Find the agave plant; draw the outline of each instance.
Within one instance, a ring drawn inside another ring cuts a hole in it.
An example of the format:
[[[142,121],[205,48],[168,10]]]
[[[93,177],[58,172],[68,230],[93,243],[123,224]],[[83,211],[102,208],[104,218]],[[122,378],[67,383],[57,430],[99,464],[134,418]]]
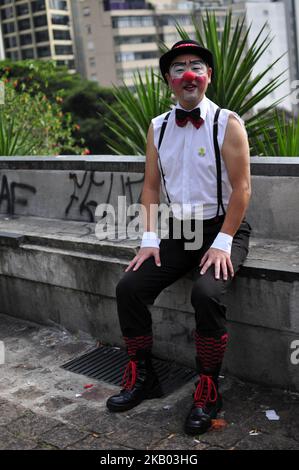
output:
[[[225,19],[223,32],[219,40],[216,18],[215,14],[207,12],[199,19],[192,15],[195,39],[213,52],[215,64],[214,82],[209,85],[206,95],[221,107],[233,110],[244,118],[251,144],[272,122],[273,118],[272,113],[275,108],[285,97],[282,97],[253,115],[252,108],[259,103],[282,84],[285,80],[281,78],[284,72],[277,75],[267,85],[261,86],[261,81],[273,68],[283,55],[279,57],[262,71],[253,77],[253,68],[269,46],[272,40],[268,35],[261,39],[266,23],[261,29],[252,44],[248,48],[248,38],[251,26],[245,27],[245,16],[238,19],[232,29],[232,11],[228,12]],[[116,142],[106,138],[110,148],[118,154],[145,154],[146,133],[151,119],[169,109],[171,102],[171,92],[166,87],[162,78],[158,76],[152,70],[146,74],[144,80],[139,73],[134,79],[134,91],[126,86],[114,87],[114,94],[118,102],[119,110],[114,110],[113,120],[106,118],[105,122],[115,134]],[[190,39],[188,34],[177,22],[176,27],[181,39]],[[160,50],[164,53],[168,50],[164,43],[160,43]]]
[[[196,39],[213,52],[215,67],[215,78],[208,88],[206,95],[221,107],[233,110],[242,116],[246,123],[246,127],[250,138],[257,136],[261,130],[266,129],[272,121],[273,117],[271,112],[281,103],[285,96],[273,101],[270,106],[264,108],[253,114],[252,109],[282,84],[286,80],[281,78],[285,71],[282,72],[269,81],[266,85],[260,85],[263,78],[272,70],[276,63],[280,61],[284,54],[279,57],[269,65],[265,67],[263,71],[253,76],[253,68],[266,51],[273,39],[269,37],[270,33],[261,39],[266,23],[261,28],[251,45],[248,48],[248,38],[251,28],[245,26],[245,16],[237,19],[236,24],[232,28],[232,14],[230,10],[225,18],[223,31],[220,42],[218,38],[217,23],[215,13],[206,12],[206,16],[201,18],[201,23],[193,15],[192,18]],[[189,37],[185,30],[177,23],[176,28],[182,39],[188,39]]]
[[[32,129],[27,129],[26,131],[21,127],[17,125],[14,117],[12,116],[9,122],[4,115],[0,106],[0,156],[7,156],[30,155],[36,144],[32,142],[31,133],[32,135]]]
[[[147,69],[143,78],[139,72],[134,74],[134,91],[124,84],[122,87],[113,86],[113,93],[117,102],[117,106],[109,105],[102,100],[104,107],[112,112],[112,118],[102,117],[106,125],[115,136],[115,140],[104,134],[105,139],[109,148],[117,154],[124,155],[144,155],[146,146],[146,136],[151,119],[169,109],[171,102],[171,92],[154,73],[153,69]]]
[[[295,118],[288,119],[285,113],[280,113],[275,110],[272,126],[267,129],[263,129],[258,138],[254,138],[254,143],[259,155],[262,156],[299,156],[299,117],[295,119]]]

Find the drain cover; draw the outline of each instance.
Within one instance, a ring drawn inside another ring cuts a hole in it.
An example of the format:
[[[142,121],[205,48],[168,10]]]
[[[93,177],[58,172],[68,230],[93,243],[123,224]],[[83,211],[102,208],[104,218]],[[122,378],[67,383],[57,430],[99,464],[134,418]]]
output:
[[[125,368],[128,362],[127,354],[124,350],[117,348],[105,346],[101,346],[81,356],[65,363],[61,367],[72,372],[85,375],[89,377],[105,381],[114,385],[121,386],[122,379]],[[153,364],[157,373],[165,396],[197,376],[197,374],[195,370],[181,366],[173,362],[170,362],[153,357]]]

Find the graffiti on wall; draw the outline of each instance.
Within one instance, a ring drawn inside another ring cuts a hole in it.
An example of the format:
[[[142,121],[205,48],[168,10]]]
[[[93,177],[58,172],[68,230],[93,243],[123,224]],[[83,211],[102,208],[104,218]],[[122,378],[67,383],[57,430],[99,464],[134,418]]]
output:
[[[141,184],[144,179],[143,173],[139,178],[134,177],[128,173],[107,173],[102,177],[100,171],[87,171],[82,174],[82,172],[72,172],[68,173],[68,179],[72,181],[72,189],[70,193],[62,188],[61,192],[62,198],[61,205],[58,212],[55,206],[51,213],[56,212],[56,217],[75,220],[87,220],[90,222],[95,222],[95,211],[98,204],[103,203],[109,204],[117,196],[126,196],[127,204],[140,203],[140,198]],[[46,188],[39,188],[39,191],[35,186],[22,182],[10,181],[8,174],[2,174],[0,177],[0,210],[2,214],[15,215],[19,206],[29,208],[32,216],[34,213],[34,205],[37,192],[40,199],[38,201],[39,209],[42,210],[42,201],[45,200],[45,204],[51,205]],[[48,209],[45,205],[45,214],[48,214]],[[44,216],[40,213],[35,215]],[[136,197],[136,186],[138,195]],[[25,215],[27,211],[22,211]],[[105,212],[102,217],[106,216]],[[46,217],[50,215],[44,215]]]
[[[109,181],[105,178],[100,181],[96,180],[95,171],[88,172],[86,171],[80,181],[76,173],[70,173],[69,177],[73,182],[73,191],[70,196],[70,200],[65,210],[66,218],[69,214],[71,209],[77,208],[80,215],[87,214],[91,223],[95,221],[94,213],[97,206],[100,202],[108,204],[111,202],[111,196],[113,192],[113,187],[115,183],[115,173],[110,173]],[[118,196],[127,196],[129,205],[140,201],[140,193],[136,202],[134,201],[133,194],[133,186],[142,183],[144,178],[136,180],[132,180],[130,176],[128,175],[119,174],[121,183],[121,193],[118,189]],[[106,194],[96,201],[90,198],[90,192],[95,187],[100,187],[102,188],[101,192]],[[104,212],[103,217],[107,216]]]
[[[9,183],[6,175],[3,175],[0,181],[0,207],[2,210],[2,205],[6,205],[6,209],[5,212],[10,215],[14,215],[16,205],[19,205],[23,207],[28,205],[28,199],[24,195],[25,192],[32,194],[36,194],[36,188],[31,185],[23,183],[18,183],[13,181]]]

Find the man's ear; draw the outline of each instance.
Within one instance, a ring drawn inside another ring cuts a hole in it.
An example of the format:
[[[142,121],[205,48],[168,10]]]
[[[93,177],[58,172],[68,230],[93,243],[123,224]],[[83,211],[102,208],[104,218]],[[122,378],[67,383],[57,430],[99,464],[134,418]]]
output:
[[[210,66],[208,69],[208,82],[210,85],[211,81],[212,69]]]

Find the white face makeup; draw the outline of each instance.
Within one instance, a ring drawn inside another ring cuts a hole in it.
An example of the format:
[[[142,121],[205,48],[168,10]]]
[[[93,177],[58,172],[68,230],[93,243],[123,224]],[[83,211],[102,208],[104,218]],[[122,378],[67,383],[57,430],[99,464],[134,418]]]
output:
[[[199,59],[195,60],[187,61],[183,62],[179,61],[172,64],[169,70],[170,76],[173,78],[181,78],[185,72],[189,70],[189,69],[194,73],[199,76],[205,74],[207,71],[207,66],[204,62]]]

